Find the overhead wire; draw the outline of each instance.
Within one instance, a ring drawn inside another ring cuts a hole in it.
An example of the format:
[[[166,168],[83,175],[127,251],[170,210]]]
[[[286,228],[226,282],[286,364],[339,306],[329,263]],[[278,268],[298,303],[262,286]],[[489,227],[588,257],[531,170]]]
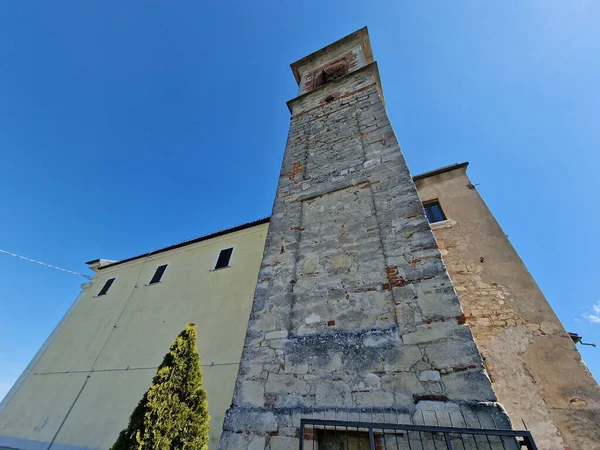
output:
[[[90,280],[91,278],[90,276],[77,272],[66,269],[53,265],[39,261],[20,255],[4,250],[0,249],[0,253],[3,253],[13,257],[15,257],[26,261],[35,263],[46,267],[80,276]]]

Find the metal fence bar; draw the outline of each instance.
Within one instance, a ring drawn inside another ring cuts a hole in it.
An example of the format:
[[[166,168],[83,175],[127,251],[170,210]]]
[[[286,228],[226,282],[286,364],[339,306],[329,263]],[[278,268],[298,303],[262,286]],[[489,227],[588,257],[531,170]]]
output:
[[[424,448],[422,433],[421,431],[418,431],[419,438],[421,446],[421,450],[425,449]]]
[[[349,438],[348,427],[346,424],[346,447],[349,448]]]
[[[302,419],[305,424],[309,424],[325,426],[331,426],[340,425],[340,422],[349,426],[356,428],[375,428],[392,429],[416,431],[437,432],[458,433],[482,435],[505,436],[517,437],[532,436],[528,431],[505,430],[485,429],[474,428],[456,427],[430,426],[386,423],[357,422],[349,421],[351,422],[317,419]]]
[[[523,441],[525,444],[528,450],[537,450],[537,447],[530,432],[526,431],[527,432],[523,432]]]
[[[306,450],[304,443],[307,437],[312,441],[313,450],[316,444],[320,446],[326,442],[336,442],[349,448],[351,438],[360,448],[367,444],[366,440],[368,435],[369,446],[371,450],[398,450],[402,448],[410,450],[420,442],[420,450],[438,449],[438,442],[447,450],[467,450],[471,448],[480,448],[480,442],[486,449],[495,449],[502,445],[503,450],[517,449],[538,450],[529,431],[523,431],[437,426],[415,425],[373,422],[332,420],[322,419],[301,419],[299,450]],[[466,443],[463,435],[472,436]],[[415,439],[411,444],[411,433]],[[415,434],[418,433],[418,442]]]
[[[446,442],[447,449],[449,450],[453,450],[452,444],[451,442],[449,433],[444,433],[445,438]]]

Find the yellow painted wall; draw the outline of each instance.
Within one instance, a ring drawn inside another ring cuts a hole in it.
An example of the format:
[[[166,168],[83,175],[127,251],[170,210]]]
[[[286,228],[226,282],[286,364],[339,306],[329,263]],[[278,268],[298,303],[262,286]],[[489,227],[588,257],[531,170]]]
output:
[[[85,289],[83,298],[0,415],[0,436],[49,443],[64,420],[63,425],[55,440],[57,449],[63,444],[80,447],[107,448],[114,442],[120,430],[126,426],[129,415],[149,385],[171,343],[188,322],[196,323],[198,331],[198,345],[211,417],[210,448],[216,448],[221,431],[224,414],[231,401],[267,230],[267,223],[98,271],[92,286]],[[220,249],[234,247],[229,268],[213,271]],[[169,263],[160,283],[151,286],[147,285],[157,267]],[[106,296],[95,297],[106,280],[113,277],[117,278]],[[42,372],[61,372],[48,375]]]

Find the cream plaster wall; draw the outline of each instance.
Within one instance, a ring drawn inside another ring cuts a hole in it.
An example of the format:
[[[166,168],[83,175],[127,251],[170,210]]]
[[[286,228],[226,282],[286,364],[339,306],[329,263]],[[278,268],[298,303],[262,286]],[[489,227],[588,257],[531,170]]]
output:
[[[268,225],[260,225],[97,271],[91,286],[84,289],[84,296],[0,414],[0,447],[16,442],[24,448],[47,448],[54,438],[53,448],[79,447],[109,448],[122,428],[126,426],[129,415],[147,388],[169,346],[188,321],[196,323],[198,331],[198,347],[203,367],[204,385],[207,390],[211,420],[211,448],[216,448],[221,431],[224,414],[231,400]],[[235,247],[229,268],[212,271],[220,249]],[[158,265],[169,264],[160,284],[147,285]],[[95,297],[106,280],[113,277],[117,278],[106,296]]]

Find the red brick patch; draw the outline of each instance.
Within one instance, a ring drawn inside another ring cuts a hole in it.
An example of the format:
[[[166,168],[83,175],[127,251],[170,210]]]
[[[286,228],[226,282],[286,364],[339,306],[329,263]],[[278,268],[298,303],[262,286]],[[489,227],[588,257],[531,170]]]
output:
[[[310,428],[305,428],[304,431],[304,439],[307,440],[316,440],[315,432],[314,429]]]
[[[280,176],[282,177],[286,176],[297,185],[300,182],[295,179],[296,175],[298,175],[302,173],[306,170],[304,166],[298,161],[296,161],[295,163],[294,161],[293,169],[289,172],[284,173]]]
[[[417,263],[423,260],[419,258],[416,258],[412,260],[411,263],[410,263],[413,268],[416,268]]]
[[[265,393],[264,396],[264,406],[267,407],[273,407],[275,403],[277,398],[277,394],[275,393]]]
[[[381,284],[384,290],[389,290],[394,287],[401,287],[407,284],[403,278],[399,275],[397,266],[391,266],[386,269],[388,283]]]

